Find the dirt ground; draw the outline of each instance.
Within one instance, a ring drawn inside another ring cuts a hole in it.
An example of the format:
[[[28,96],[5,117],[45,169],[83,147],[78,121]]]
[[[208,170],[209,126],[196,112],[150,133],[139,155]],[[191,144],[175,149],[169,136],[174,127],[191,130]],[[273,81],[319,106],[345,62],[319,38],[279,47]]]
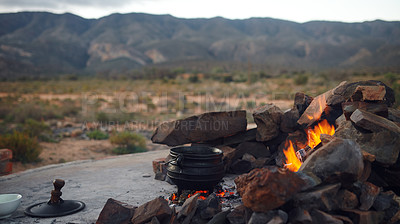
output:
[[[80,160],[98,160],[117,155],[112,154],[112,150],[115,146],[112,145],[109,140],[84,140],[73,138],[65,138],[58,143],[51,143],[43,142],[39,144],[42,146],[42,151],[40,155],[40,162],[34,163],[23,164],[19,162],[13,162],[13,173],[22,171],[47,165],[54,164],[62,163]],[[148,140],[147,145],[148,151],[160,150],[167,149],[168,147],[153,144]]]

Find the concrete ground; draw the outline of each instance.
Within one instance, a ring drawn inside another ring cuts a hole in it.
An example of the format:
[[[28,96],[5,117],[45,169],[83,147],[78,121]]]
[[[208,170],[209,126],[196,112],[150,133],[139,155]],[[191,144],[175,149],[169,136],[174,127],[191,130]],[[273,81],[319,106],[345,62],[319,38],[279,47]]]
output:
[[[106,159],[93,161],[87,160],[47,166],[10,175],[0,177],[0,194],[5,193],[18,193],[23,196],[21,204],[16,212],[9,218],[0,220],[0,223],[41,223],[45,224],[68,223],[86,223],[95,223],[102,209],[108,198],[112,198],[136,206],[138,206],[159,196],[169,197],[173,193],[177,191],[176,187],[163,181],[154,180],[154,174],[152,170],[152,161],[158,158],[167,157],[169,150],[161,150],[142,153],[119,156]],[[24,211],[30,205],[50,200],[50,193],[53,188],[52,181],[57,178],[64,179],[66,183],[62,190],[62,198],[65,200],[79,200],[85,203],[86,207],[80,212],[67,216],[51,218],[34,218],[25,216]]]

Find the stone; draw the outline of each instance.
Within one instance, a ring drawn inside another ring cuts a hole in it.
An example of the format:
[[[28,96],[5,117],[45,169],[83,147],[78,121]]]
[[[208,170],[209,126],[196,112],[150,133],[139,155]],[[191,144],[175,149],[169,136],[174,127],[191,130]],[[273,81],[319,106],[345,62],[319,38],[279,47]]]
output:
[[[370,209],[374,203],[374,202],[380,191],[379,187],[376,186],[371,183],[367,182],[364,182],[361,188],[360,205],[359,209],[362,210],[366,211]]]
[[[295,95],[294,102],[294,106],[298,111],[300,116],[301,115],[302,115],[307,108],[311,103],[313,100],[313,98],[309,96],[304,93],[300,92],[297,92]]]
[[[253,163],[257,160],[256,159],[253,155],[246,153],[245,153],[242,158],[242,160],[245,160],[251,162],[249,163]]]
[[[364,129],[367,130],[374,132],[386,131],[390,131],[396,134],[400,135],[400,127],[391,121],[387,119],[369,112],[361,109],[356,109],[350,117],[350,119],[355,125]]]
[[[241,132],[232,136],[229,136],[222,139],[222,145],[229,146],[234,146],[243,142],[247,142],[256,141],[256,137],[257,129],[255,128],[251,128],[253,129],[249,129],[244,132]]]
[[[342,210],[340,213],[348,217],[352,220],[354,224],[372,224],[381,223],[384,217],[384,212],[372,211],[364,211],[353,209],[345,209],[347,210]]]
[[[389,87],[382,82],[373,80],[368,81],[352,82],[353,83],[345,82],[341,83],[340,85],[333,90],[333,94],[327,98],[327,105],[336,105],[340,104],[344,102],[355,101],[375,101],[382,102],[388,105],[388,107],[392,106],[395,102],[395,98],[394,91]]]
[[[277,210],[279,211],[269,211],[265,213],[253,212],[248,223],[249,224],[263,224],[267,223],[272,224],[284,224],[287,222],[288,218],[288,214],[285,212],[281,210]]]
[[[190,215],[195,213],[197,208],[197,201],[200,196],[199,192],[198,194],[192,196],[186,200],[182,206],[182,207],[177,216],[178,219],[181,219],[182,217],[186,217]]]
[[[257,125],[257,129],[256,138],[257,141],[268,141],[273,139],[279,135],[280,131],[280,125],[283,113],[278,107],[272,104],[268,104],[258,108],[253,112],[253,116],[254,120]]]
[[[342,138],[351,139],[355,140],[360,147],[365,151],[375,156],[376,162],[385,165],[391,165],[396,163],[399,154],[400,148],[400,139],[399,135],[393,132],[385,130],[386,131],[374,132],[372,133],[363,131],[358,129],[349,121],[344,121],[339,124],[334,136]]]
[[[292,209],[289,214],[289,223],[296,224],[311,224],[312,222],[312,218],[310,214],[307,210],[297,207],[293,209]]]
[[[337,219],[342,221],[343,223],[344,224],[353,224],[353,221],[349,218],[344,216],[336,215],[332,215],[333,217]]]
[[[222,206],[221,206],[219,198],[217,197],[215,193],[210,194],[205,201],[205,205],[206,205],[205,209],[201,209],[200,213],[200,217],[203,219],[210,219],[216,215],[220,212],[221,212]]]
[[[300,207],[307,210],[315,209],[319,209],[325,211],[330,211],[336,209],[337,205],[336,200],[335,202],[336,195],[342,184],[338,183],[336,184],[322,186],[315,188],[311,189],[308,191],[299,193],[294,196],[293,200],[296,207]]]
[[[374,162],[376,160],[376,156],[370,153],[363,150],[362,149],[363,160],[371,162]]]
[[[300,191],[302,187],[305,183],[296,173],[273,166],[269,166],[261,169],[254,169],[247,174],[243,174],[235,179],[235,183],[237,187],[237,191],[240,195],[245,206],[256,212],[265,212],[280,207],[293,197],[296,193]]]
[[[166,158],[159,158],[152,161],[153,171],[155,174],[155,179],[157,180],[164,181],[166,177],[167,173],[166,167],[168,166],[165,164],[166,160]]]
[[[394,122],[400,123],[400,110],[393,108],[388,108],[388,119]]]
[[[153,200],[146,203],[138,207],[135,211],[133,216],[131,220],[132,224],[143,224],[150,221],[154,217],[156,217],[160,222],[164,222],[164,220],[168,220],[170,219],[172,214],[172,210],[169,206],[167,200],[161,197],[158,197]]]
[[[230,167],[231,167],[235,153],[236,149],[228,146],[222,146],[220,147],[216,147],[222,150],[223,154],[222,160],[224,164],[225,173],[226,172],[228,172]]]
[[[239,159],[235,161],[234,161],[231,166],[230,169],[234,174],[241,174],[249,172],[252,168],[252,164],[251,162],[246,160]]]
[[[338,219],[333,216],[329,214],[324,212],[317,209],[313,210],[312,209],[311,214],[310,212],[313,222],[311,223],[320,224],[322,223],[327,224],[343,224],[343,221],[339,219]]]
[[[253,162],[251,164],[253,169],[256,168],[261,168],[268,165],[272,160],[273,162],[273,159],[271,158],[259,158],[257,159]]]
[[[354,209],[358,207],[359,206],[359,202],[356,194],[346,189],[343,189],[339,191],[336,196],[336,200],[338,207],[339,208],[343,210],[344,209]]]
[[[342,103],[342,107],[343,113],[345,116],[346,120],[349,120],[353,112],[357,109],[362,109],[382,117],[388,117],[388,108],[387,104],[383,103],[359,102],[344,102],[346,103]]]
[[[159,220],[155,217],[153,217],[150,222],[146,223],[149,224],[160,224]]]
[[[169,146],[175,146],[188,143],[203,142],[237,134],[237,133],[246,131],[247,126],[246,111],[242,110],[237,111],[219,112],[211,112],[189,117],[187,118],[163,123],[156,129],[151,138],[153,143],[165,144]]]
[[[232,211],[228,210],[225,210],[227,211],[223,211],[217,214],[210,220],[209,221],[207,224],[225,224],[227,219],[227,215]]]
[[[97,218],[96,224],[110,224],[117,223],[126,224],[130,224],[136,207],[133,206],[126,203],[115,200],[116,199],[109,198],[103,208],[99,215],[98,220]]]
[[[334,181],[338,179],[344,183],[356,181],[361,175],[363,171],[363,160],[360,147],[353,140],[338,138],[336,138],[331,141],[317,150],[306,159],[299,169],[299,171],[310,172],[314,174],[318,177],[323,181]]]
[[[233,158],[233,160],[236,160],[242,158],[245,153],[249,154],[253,156],[257,159],[258,158],[266,157],[270,157],[272,155],[271,154],[268,148],[263,143],[257,142],[244,142],[240,144],[239,144],[236,149]]]
[[[389,192],[380,192],[380,193],[376,198],[373,204],[373,208],[377,211],[382,211],[386,210],[390,208],[395,194],[391,191],[387,191]]]
[[[247,208],[243,205],[238,205],[240,206],[235,207],[226,217],[230,224],[247,224],[252,214],[251,210]]]
[[[324,111],[329,110],[326,101],[327,98],[333,94],[333,90],[330,90],[314,98],[312,102],[311,103],[300,117],[297,122],[300,126],[304,128],[309,127],[312,125],[317,121],[318,121],[324,112]]]
[[[300,117],[299,112],[297,109],[293,108],[288,110],[283,113],[282,120],[280,124],[280,130],[283,132],[290,133],[295,131],[298,129],[298,125],[297,122]]]

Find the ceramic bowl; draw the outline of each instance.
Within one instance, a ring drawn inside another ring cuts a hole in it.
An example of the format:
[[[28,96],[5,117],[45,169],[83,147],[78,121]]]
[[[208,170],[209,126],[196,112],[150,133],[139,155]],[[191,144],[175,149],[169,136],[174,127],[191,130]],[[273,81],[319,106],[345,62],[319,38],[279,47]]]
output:
[[[0,194],[0,219],[3,219],[11,216],[13,212],[17,209],[21,202],[22,196],[23,195],[17,194]]]

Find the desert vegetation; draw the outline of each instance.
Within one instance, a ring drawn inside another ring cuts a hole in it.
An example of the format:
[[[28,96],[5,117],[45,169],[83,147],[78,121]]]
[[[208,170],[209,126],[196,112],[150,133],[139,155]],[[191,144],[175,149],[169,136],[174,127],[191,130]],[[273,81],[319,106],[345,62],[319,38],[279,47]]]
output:
[[[89,76],[67,75],[43,79],[3,80],[0,84],[0,147],[12,149],[17,170],[54,163],[67,162],[78,159],[97,159],[112,155],[142,152],[148,150],[155,150],[149,139],[154,128],[163,121],[180,118],[209,111],[246,109],[248,113],[248,122],[252,122],[251,112],[254,108],[271,102],[283,109],[290,109],[295,92],[304,92],[311,96],[316,96],[336,86],[342,81],[381,80],[395,90],[396,98],[400,100],[400,73],[359,73],[355,72],[339,73],[314,73],[302,71],[283,71],[277,74],[269,74],[263,71],[253,72],[228,72],[218,66],[207,72],[187,71],[183,68],[167,69],[144,69],[130,75],[105,75]],[[79,141],[78,150],[56,151],[66,145],[71,148],[72,141]],[[66,156],[69,152],[73,157]],[[396,108],[400,105],[397,101]]]

